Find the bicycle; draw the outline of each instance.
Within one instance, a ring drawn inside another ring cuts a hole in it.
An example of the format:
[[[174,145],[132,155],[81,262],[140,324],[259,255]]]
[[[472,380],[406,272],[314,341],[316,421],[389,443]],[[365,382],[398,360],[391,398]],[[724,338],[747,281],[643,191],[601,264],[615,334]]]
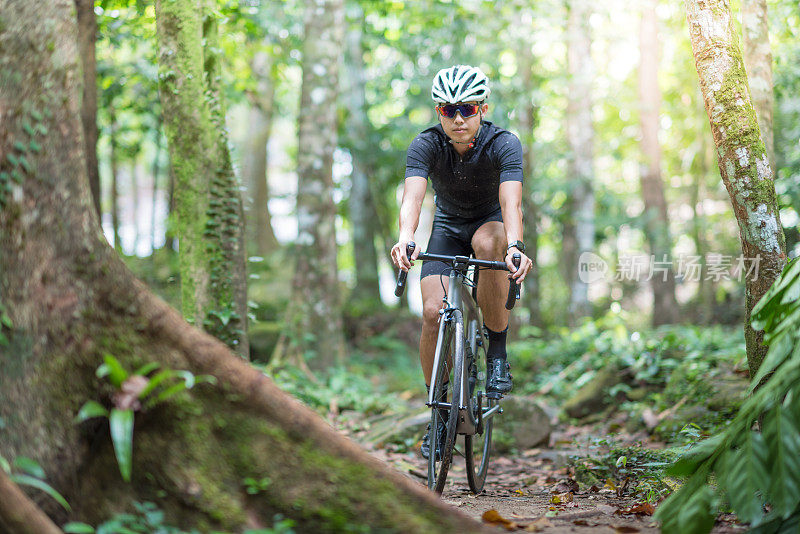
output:
[[[452,460],[457,435],[463,435],[468,484],[472,492],[478,494],[483,488],[487,474],[491,450],[491,440],[494,416],[503,413],[499,403],[504,396],[497,392],[485,392],[478,387],[488,378],[482,317],[477,302],[477,283],[480,269],[509,270],[505,262],[474,259],[466,256],[451,256],[421,253],[417,259],[427,261],[442,261],[450,264],[449,284],[444,297],[435,352],[430,390],[426,405],[431,408],[430,439],[430,453],[428,461],[428,487],[438,493],[442,493]],[[519,286],[513,279],[509,281],[509,291],[505,307],[510,310],[519,298]],[[405,289],[407,272],[400,270],[394,295],[400,297]],[[446,430],[442,444],[438,431],[440,420],[445,422]],[[416,246],[413,242],[409,242],[406,255],[410,258]],[[517,252],[512,258],[515,266],[519,266],[521,257]],[[472,266],[472,279],[468,273]]]

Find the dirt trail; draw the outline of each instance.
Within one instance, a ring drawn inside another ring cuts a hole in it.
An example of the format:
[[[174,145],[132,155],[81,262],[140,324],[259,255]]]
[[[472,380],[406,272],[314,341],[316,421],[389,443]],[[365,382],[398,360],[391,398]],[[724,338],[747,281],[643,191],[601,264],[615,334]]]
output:
[[[514,530],[552,534],[573,533],[660,533],[658,526],[651,517],[653,507],[633,495],[621,494],[610,488],[583,488],[571,478],[567,464],[568,456],[577,452],[563,449],[543,448],[526,451],[516,456],[498,456],[493,460],[484,491],[479,495],[473,495],[467,487],[464,458],[455,457],[442,499],[480,521],[487,512],[494,510],[505,523],[497,522],[499,531]],[[371,453],[420,483],[425,484],[426,464],[417,451],[398,453],[377,449]],[[712,531],[716,534],[740,533],[747,530],[744,526],[736,524],[731,517],[723,517]]]

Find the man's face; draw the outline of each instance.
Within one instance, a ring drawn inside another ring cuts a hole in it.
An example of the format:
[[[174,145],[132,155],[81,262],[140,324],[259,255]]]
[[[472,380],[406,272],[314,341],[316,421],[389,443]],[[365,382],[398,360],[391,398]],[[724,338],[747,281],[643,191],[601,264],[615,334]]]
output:
[[[479,112],[470,117],[464,118],[461,112],[457,110],[453,117],[449,118],[437,106],[437,112],[441,124],[447,136],[453,140],[462,143],[469,143],[475,136],[480,126],[481,119],[488,109],[488,104],[481,105],[477,102],[456,103],[456,107],[462,104],[472,104],[477,105]],[[450,105],[444,105],[449,107]]]

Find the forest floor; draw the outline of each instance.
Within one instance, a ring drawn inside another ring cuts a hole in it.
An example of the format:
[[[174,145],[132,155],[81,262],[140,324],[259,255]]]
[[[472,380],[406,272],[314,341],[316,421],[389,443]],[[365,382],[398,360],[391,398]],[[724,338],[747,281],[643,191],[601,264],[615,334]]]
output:
[[[574,479],[574,463],[569,459],[592,454],[585,444],[609,430],[601,424],[579,426],[567,425],[555,427],[546,446],[493,457],[484,491],[478,495],[472,494],[467,485],[464,459],[456,454],[442,499],[478,521],[497,526],[500,531],[540,532],[553,534],[572,533],[660,533],[659,527],[652,517],[656,504],[646,502],[641,495],[627,490],[625,482],[621,487],[609,480],[603,488],[593,485],[585,488]],[[396,451],[395,447],[375,445],[361,441],[370,453],[422,485],[426,484],[426,462],[419,453],[419,443],[407,451]],[[721,534],[745,532],[748,527],[737,523],[733,515],[719,517],[712,533]],[[663,444],[651,441],[644,435],[626,435],[615,434],[616,443],[656,449],[662,448]],[[358,432],[353,433],[338,425],[343,432],[358,440]],[[457,449],[463,448],[463,442],[458,442]]]

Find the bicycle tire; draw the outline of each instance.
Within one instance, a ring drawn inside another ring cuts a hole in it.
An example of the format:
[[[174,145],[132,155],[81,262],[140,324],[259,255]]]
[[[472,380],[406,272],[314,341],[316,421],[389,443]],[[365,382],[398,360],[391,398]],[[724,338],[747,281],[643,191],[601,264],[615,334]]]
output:
[[[465,456],[468,484],[471,491],[476,494],[481,492],[485,483],[491,454],[491,442],[494,417],[489,418],[484,420],[481,434],[465,435]],[[487,362],[485,354],[485,344],[478,344],[475,337],[479,335],[477,321],[471,320],[469,326],[470,330],[468,349],[471,353],[476,377],[475,385],[471,389],[466,400],[467,409],[472,415],[473,422],[478,419],[478,409],[484,410],[492,407],[499,402],[482,396],[481,386],[485,386],[485,381],[488,376]],[[486,403],[479,402],[479,394]]]
[[[441,494],[444,488],[451,463],[456,439],[456,430],[458,422],[458,397],[460,393],[460,377],[458,373],[457,361],[459,348],[463,353],[463,323],[460,312],[456,309],[451,316],[445,332],[445,343],[443,343],[443,356],[440,360],[435,382],[435,399],[440,398],[445,385],[442,379],[445,372],[450,378],[447,384],[447,391],[451,406],[448,412],[447,417],[445,438],[440,445],[439,436],[435,430],[438,424],[441,410],[432,409],[430,440],[430,455],[428,461],[428,487],[437,493]],[[447,360],[452,361],[452,368],[448,368]],[[437,460],[437,448],[442,451]]]

